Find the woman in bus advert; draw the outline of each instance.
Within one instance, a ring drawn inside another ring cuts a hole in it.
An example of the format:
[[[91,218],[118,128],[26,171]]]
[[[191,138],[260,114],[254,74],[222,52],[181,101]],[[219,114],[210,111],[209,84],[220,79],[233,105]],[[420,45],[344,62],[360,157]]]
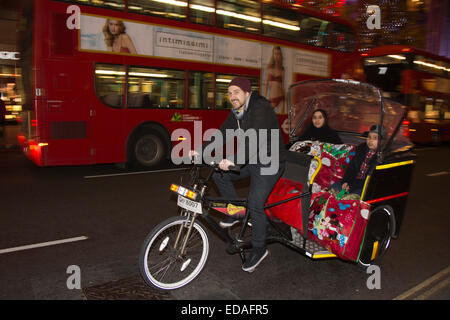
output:
[[[284,76],[283,55],[280,46],[275,46],[272,51],[272,55],[269,62],[267,66],[267,78],[266,83],[265,96],[271,103],[273,108],[275,109],[276,113],[286,113],[285,106],[284,80]]]
[[[108,51],[124,53],[129,53],[136,54],[137,52],[132,40],[128,34],[126,34],[126,28],[122,20],[113,20],[107,19],[105,24],[103,28],[104,40],[106,44]]]

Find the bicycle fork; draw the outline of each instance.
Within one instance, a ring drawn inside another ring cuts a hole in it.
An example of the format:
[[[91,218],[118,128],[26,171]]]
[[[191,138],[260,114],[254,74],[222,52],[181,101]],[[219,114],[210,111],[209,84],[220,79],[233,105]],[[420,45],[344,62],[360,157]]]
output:
[[[180,252],[180,256],[181,256],[185,253],[186,245],[191,233],[193,226],[198,215],[198,213],[186,211],[187,210],[183,210],[182,216],[187,216],[186,223],[190,223],[187,232],[184,237],[184,238]],[[185,228],[185,224],[184,223],[180,225],[180,226],[175,243],[174,244],[174,249],[176,249],[180,240],[181,235],[184,228]],[[206,185],[204,185],[201,190],[200,193],[200,197],[204,197],[203,196],[206,191]],[[197,184],[194,185],[194,190],[197,188]]]
[[[174,247],[175,250],[178,246],[184,228],[185,229],[186,228],[186,224],[189,223],[188,229],[182,241],[180,252],[179,251],[180,256],[184,254],[185,253],[186,245],[191,233],[195,220],[197,216],[197,213],[192,213],[192,217],[190,212],[184,212],[183,216],[187,216],[186,222],[180,225],[178,233],[173,247]]]

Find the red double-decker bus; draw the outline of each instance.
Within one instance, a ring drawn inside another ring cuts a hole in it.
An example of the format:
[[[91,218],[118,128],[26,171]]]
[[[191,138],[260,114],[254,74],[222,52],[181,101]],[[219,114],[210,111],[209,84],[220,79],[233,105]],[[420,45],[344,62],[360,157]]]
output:
[[[201,123],[202,131],[219,127],[229,112],[230,105],[226,98],[227,85],[235,75],[247,76],[251,80],[253,89],[258,90],[271,101],[277,113],[284,133],[287,137],[286,91],[291,83],[305,79],[338,77],[354,78],[362,72],[354,27],[344,20],[314,12],[284,1],[154,0],[80,0],[76,1],[48,0],[24,0],[23,2],[19,46],[21,51],[23,100],[22,131],[18,139],[24,151],[38,166],[75,165],[102,163],[129,163],[139,166],[154,166],[170,156],[170,150],[180,137],[170,137],[175,129],[184,128],[194,135],[194,123]]]
[[[365,76],[367,81],[377,86],[384,91],[385,96],[409,107],[406,131],[412,141],[416,143],[435,143],[450,141],[450,59],[432,54],[422,50],[411,47],[399,45],[391,45],[374,48],[363,54]]]

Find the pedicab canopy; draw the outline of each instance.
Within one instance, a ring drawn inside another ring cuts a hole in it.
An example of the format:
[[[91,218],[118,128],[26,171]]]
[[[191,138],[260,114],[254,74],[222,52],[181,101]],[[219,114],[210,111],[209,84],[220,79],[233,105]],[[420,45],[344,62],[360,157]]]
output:
[[[313,112],[317,109],[322,109],[326,111],[328,116],[328,126],[337,131],[344,143],[356,145],[364,140],[371,126],[377,124],[383,126],[387,134],[379,145],[379,151],[385,155],[394,152],[407,151],[413,146],[408,138],[403,134],[405,129],[401,127],[407,111],[406,106],[383,98],[379,89],[369,84],[351,80],[331,79],[298,82],[290,86],[288,95],[290,135],[291,140],[303,133],[311,123]]]

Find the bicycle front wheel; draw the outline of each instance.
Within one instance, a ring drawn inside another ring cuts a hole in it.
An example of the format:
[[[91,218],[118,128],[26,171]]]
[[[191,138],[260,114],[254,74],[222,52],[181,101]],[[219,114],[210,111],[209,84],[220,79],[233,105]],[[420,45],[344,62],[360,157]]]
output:
[[[196,221],[194,223],[188,239],[186,240],[189,227],[192,222],[186,217],[176,216],[163,221],[150,232],[141,248],[140,259],[140,271],[142,276],[146,283],[155,288],[159,289],[168,290],[177,289],[186,285],[198,276],[204,267],[208,257],[209,251],[209,246],[208,235],[203,225]],[[186,245],[183,253],[181,253],[182,244],[186,241]],[[178,236],[178,243],[175,242]]]

